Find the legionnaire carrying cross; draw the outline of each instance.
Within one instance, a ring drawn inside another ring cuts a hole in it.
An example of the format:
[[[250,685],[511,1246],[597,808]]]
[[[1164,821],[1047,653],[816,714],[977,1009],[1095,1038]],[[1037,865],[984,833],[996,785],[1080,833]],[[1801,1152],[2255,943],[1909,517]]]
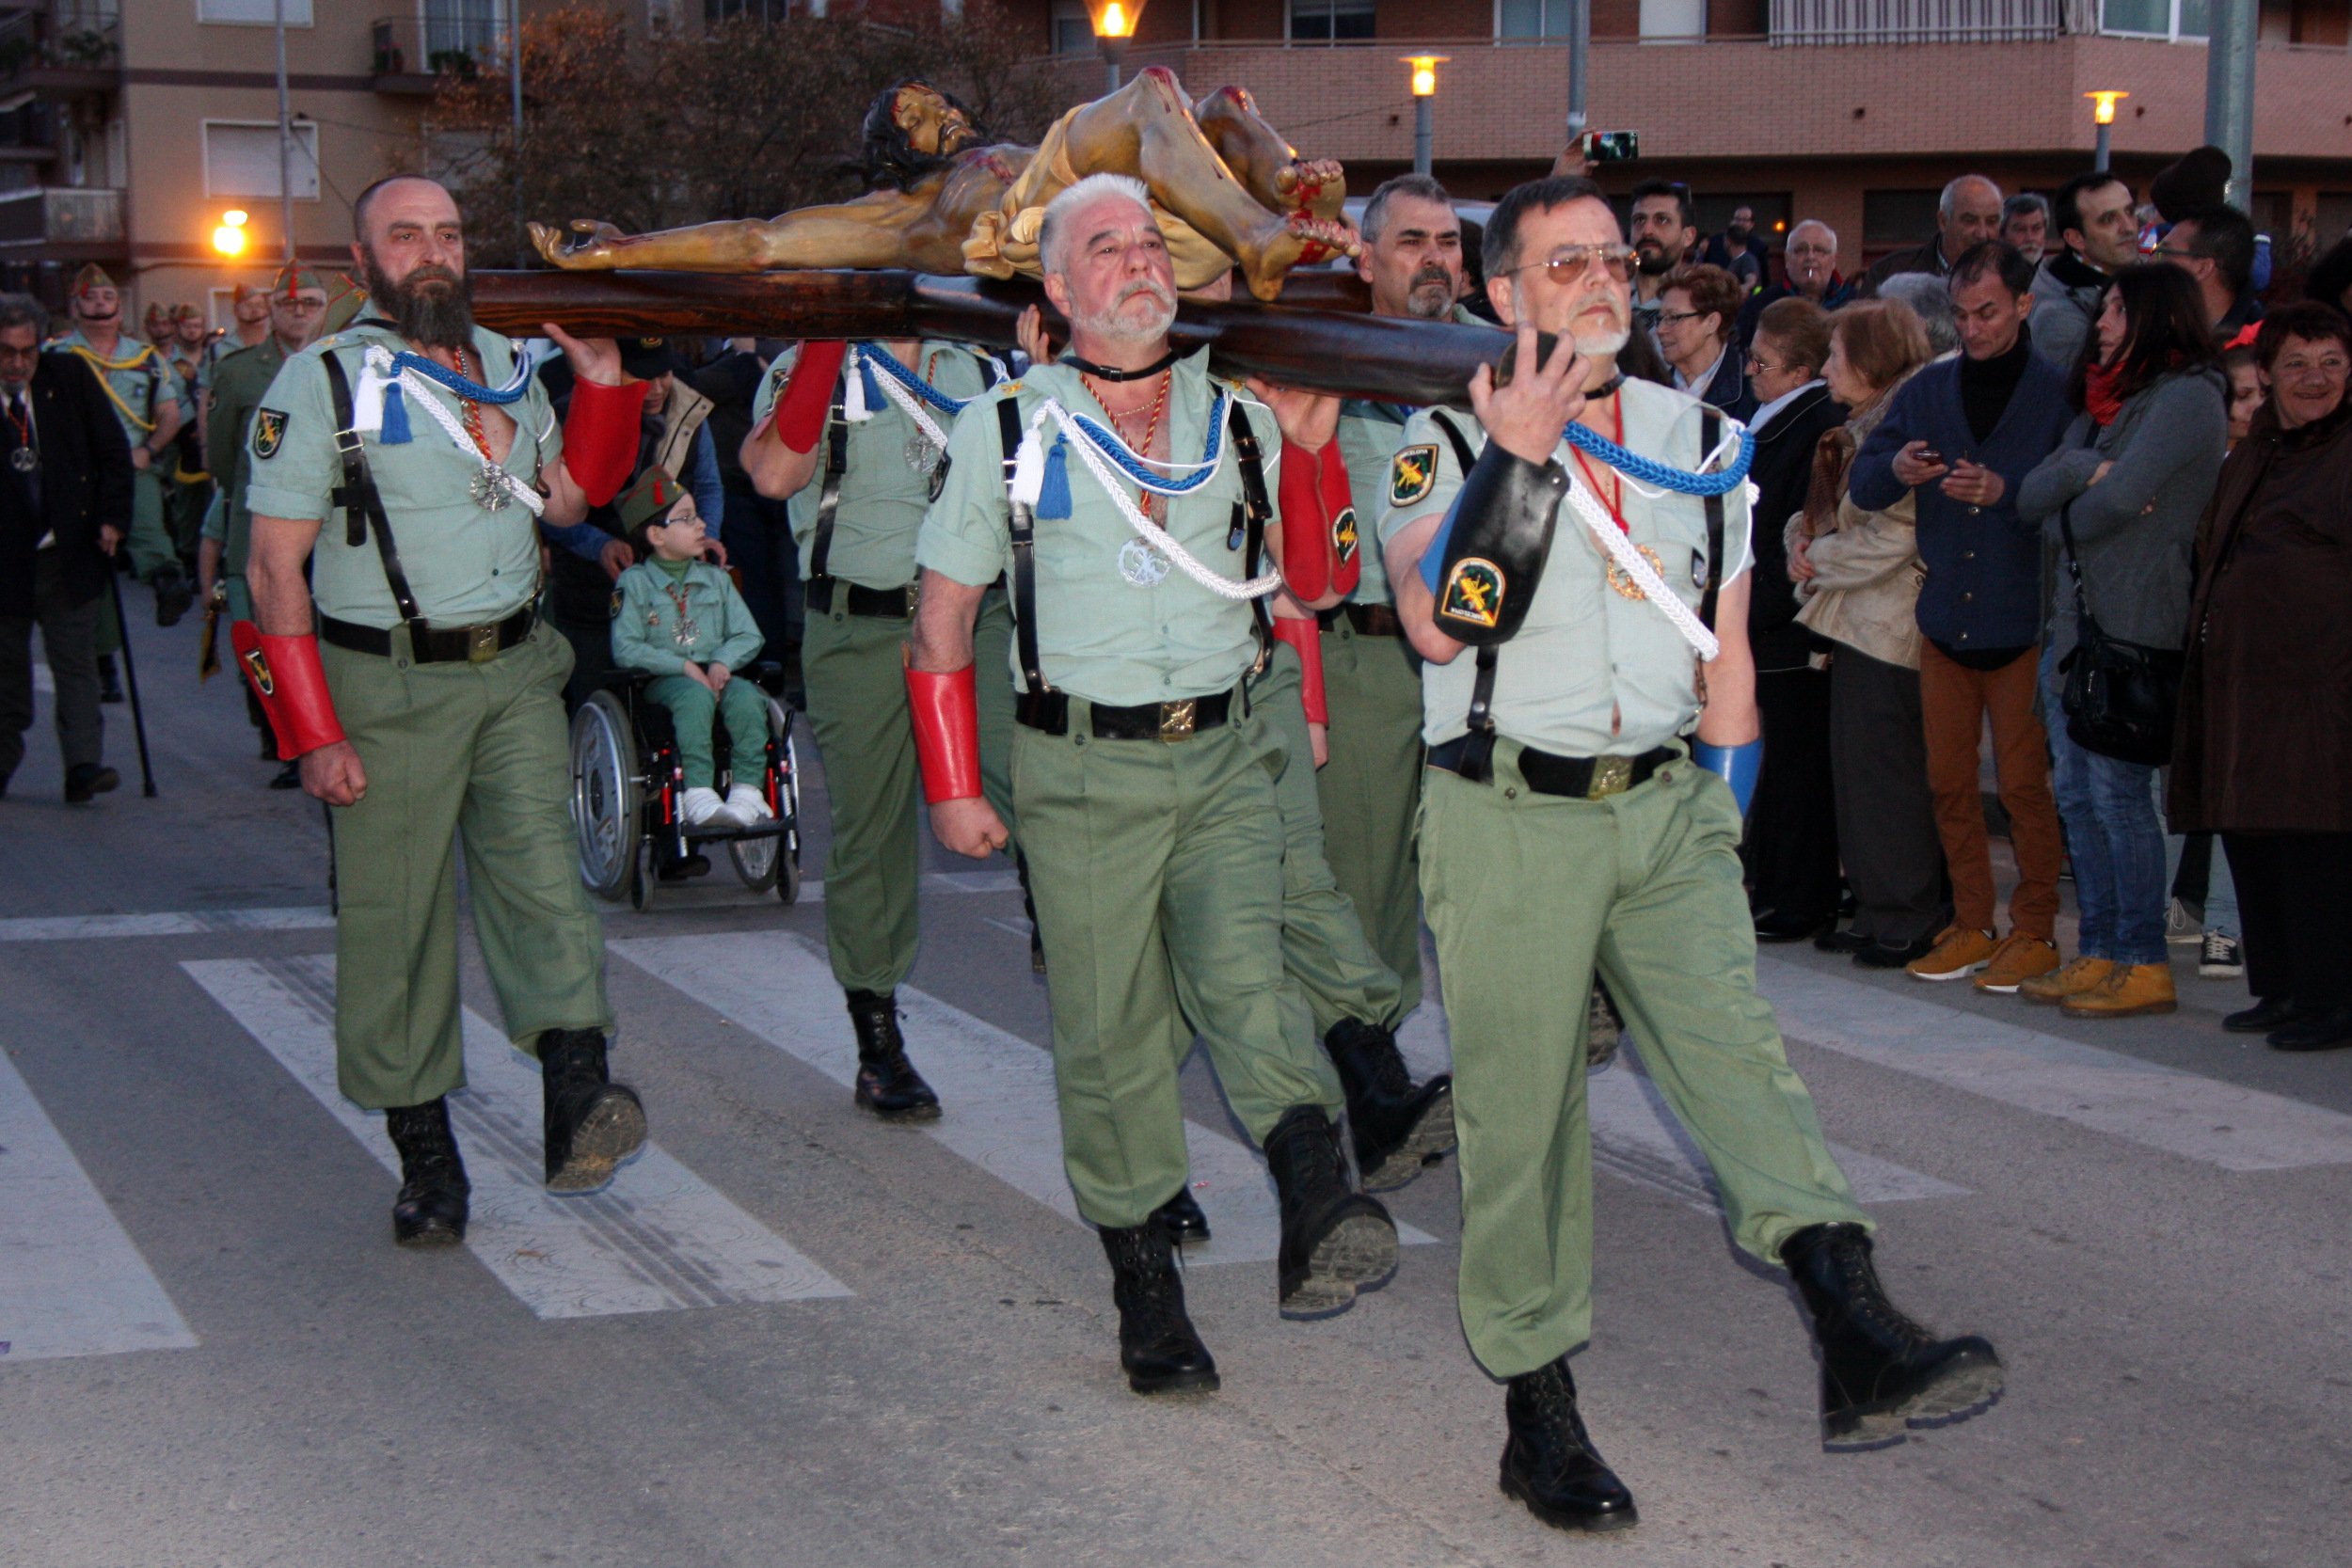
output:
[[[393,1216],[396,1241],[431,1244],[463,1238],[469,1190],[444,1097],[466,1083],[459,1019],[454,840],[463,835],[476,930],[509,1036],[542,1064],[547,1183],[555,1193],[593,1192],[644,1142],[646,1121],[636,1095],[608,1080],[601,931],[578,876],[567,803],[569,769],[561,689],[573,661],[566,642],[536,618],[540,555],[534,518],[571,524],[615,494],[635,456],[643,383],[624,382],[615,344],[545,328],[572,362],[578,388],[560,433],[546,393],[505,339],[472,325],[463,231],[450,193],[428,179],[397,176],[371,186],[354,202],[354,254],[370,303],[353,325],[292,356],[264,395],[250,431],[251,591],[257,620],[232,628],[239,660],[310,793],[335,808],[338,1069],[343,1094],[385,1114],[405,1176]]]
[[[1464,1213],[1459,1308],[1472,1354],[1508,1386],[1502,1485],[1551,1525],[1601,1530],[1634,1523],[1634,1500],[1587,1438],[1566,1357],[1590,1336],[1591,1149],[1583,1063],[1585,1000],[1597,967],[1633,1027],[1647,1072],[1711,1165],[1736,1244],[1791,1274],[1811,1316],[1822,1364],[1822,1429],[1832,1446],[1874,1446],[1981,1410],[2002,1387],[2000,1362],[1982,1338],[1936,1339],[1888,1303],[1871,1266],[1870,1221],[1855,1204],[1756,984],[1755,942],[1736,846],[1760,746],[1746,635],[1750,556],[1745,434],[1679,391],[1617,376],[1613,359],[1629,334],[1632,255],[1599,188],[1575,176],[1518,186],[1495,208],[1483,236],[1488,297],[1518,336],[1508,384],[1483,368],[1470,388],[1477,420],[1424,409],[1408,423],[1381,531],[1400,615],[1422,655],[1429,762],[1420,861],[1424,906],[1438,942],[1452,1037]],[[1538,328],[1559,339],[1539,361]]]

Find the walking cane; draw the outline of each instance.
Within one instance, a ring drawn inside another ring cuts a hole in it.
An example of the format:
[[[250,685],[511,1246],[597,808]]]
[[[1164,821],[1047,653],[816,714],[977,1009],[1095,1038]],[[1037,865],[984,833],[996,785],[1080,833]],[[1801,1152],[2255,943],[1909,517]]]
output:
[[[120,637],[125,680],[134,721],[142,775],[142,795],[150,800],[157,796],[134,657],[119,584],[119,574],[109,560],[106,572]]]

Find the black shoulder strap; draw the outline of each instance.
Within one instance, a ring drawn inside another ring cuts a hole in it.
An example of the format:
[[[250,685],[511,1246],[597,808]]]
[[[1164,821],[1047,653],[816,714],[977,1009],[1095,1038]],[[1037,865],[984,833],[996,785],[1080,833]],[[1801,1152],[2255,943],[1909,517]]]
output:
[[[1470,782],[1485,783],[1491,779],[1491,761],[1496,736],[1492,709],[1500,644],[1482,644],[1475,649],[1473,685],[1467,719],[1469,727],[1456,773]],[[1431,419],[1447,439],[1466,478],[1477,460],[1467,436],[1444,410],[1432,409]]]
[[[1263,453],[1240,399],[1229,399],[1229,427],[1243,484],[1244,499],[1235,509],[1233,528],[1241,536],[1245,578],[1256,578],[1263,555],[1264,530],[1274,516],[1263,471]],[[1267,597],[1261,596],[1251,601],[1255,629],[1260,644],[1260,656],[1250,673],[1262,673],[1271,654],[1273,639]]]
[[[978,366],[983,390],[992,389],[1007,377],[1004,368],[993,356],[981,349],[974,348],[969,351]]]
[[[414,631],[423,628],[423,620],[401,564],[383,502],[367,460],[362,438],[355,428],[354,404],[346,371],[332,351],[320,354],[328,379],[336,427],[334,438],[341,463],[342,483],[330,493],[330,501],[345,512],[347,546],[361,546],[372,526],[383,569],[398,610]]]
[[[1012,562],[1011,583],[1016,627],[1017,655],[1023,674],[1025,692],[1033,695],[1050,690],[1043,677],[1038,641],[1034,552],[1034,513],[1030,505],[1012,497],[1012,484],[1021,437],[1020,415],[1016,398],[1006,394],[996,403],[1000,437],[1003,479],[1009,500],[1009,532]]]
[[[1711,631],[1714,627],[1724,555],[1725,510],[1721,493],[1704,498],[1708,542],[1707,576],[1698,610],[1699,620]],[[1702,460],[1714,451],[1721,438],[1722,420],[1717,409],[1702,406]]]
[[[807,590],[810,602],[821,611],[830,611],[833,584],[828,568],[830,551],[843,477],[846,471],[848,440],[844,383],[837,380],[829,412],[826,434],[827,453],[813,531]]]

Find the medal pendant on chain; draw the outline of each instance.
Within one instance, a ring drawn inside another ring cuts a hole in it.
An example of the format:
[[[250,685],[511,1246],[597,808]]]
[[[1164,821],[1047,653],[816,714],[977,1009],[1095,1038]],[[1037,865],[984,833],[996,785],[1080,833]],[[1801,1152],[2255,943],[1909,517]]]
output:
[[[39,467],[40,456],[37,449],[24,445],[15,450],[10,455],[10,463],[13,469],[21,473],[31,473]]]
[[[1120,556],[1120,569],[1122,577],[1133,585],[1145,588],[1153,587],[1166,578],[1170,568],[1170,562],[1141,539],[1129,539],[1122,547]]]
[[[512,503],[505,472],[496,466],[485,462],[470,482],[469,493],[474,502],[485,511],[494,513],[501,511]]]
[[[692,619],[680,619],[673,632],[673,641],[679,648],[691,648],[698,638],[698,628]]]
[[[906,439],[903,453],[907,465],[914,471],[928,475],[936,466],[943,453],[943,448],[919,428]]]

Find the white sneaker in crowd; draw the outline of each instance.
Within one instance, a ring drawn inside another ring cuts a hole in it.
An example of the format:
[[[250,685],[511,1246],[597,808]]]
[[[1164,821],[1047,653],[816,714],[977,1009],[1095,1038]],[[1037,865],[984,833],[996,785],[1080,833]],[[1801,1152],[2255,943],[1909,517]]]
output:
[[[685,824],[689,827],[743,825],[741,821],[728,810],[727,803],[711,787],[694,786],[687,789],[681,801],[681,811]]]
[[[731,788],[725,801],[725,808],[731,816],[746,826],[770,818],[772,815],[761,792],[751,784],[738,784]]]
[[[2184,900],[2175,897],[2170,901],[2166,923],[2166,940],[2169,945],[2198,945],[2203,934],[2201,917],[2188,909]]]
[[[2199,974],[2201,978],[2225,979],[2241,977],[2246,973],[2240,939],[2217,930],[2203,932]]]

